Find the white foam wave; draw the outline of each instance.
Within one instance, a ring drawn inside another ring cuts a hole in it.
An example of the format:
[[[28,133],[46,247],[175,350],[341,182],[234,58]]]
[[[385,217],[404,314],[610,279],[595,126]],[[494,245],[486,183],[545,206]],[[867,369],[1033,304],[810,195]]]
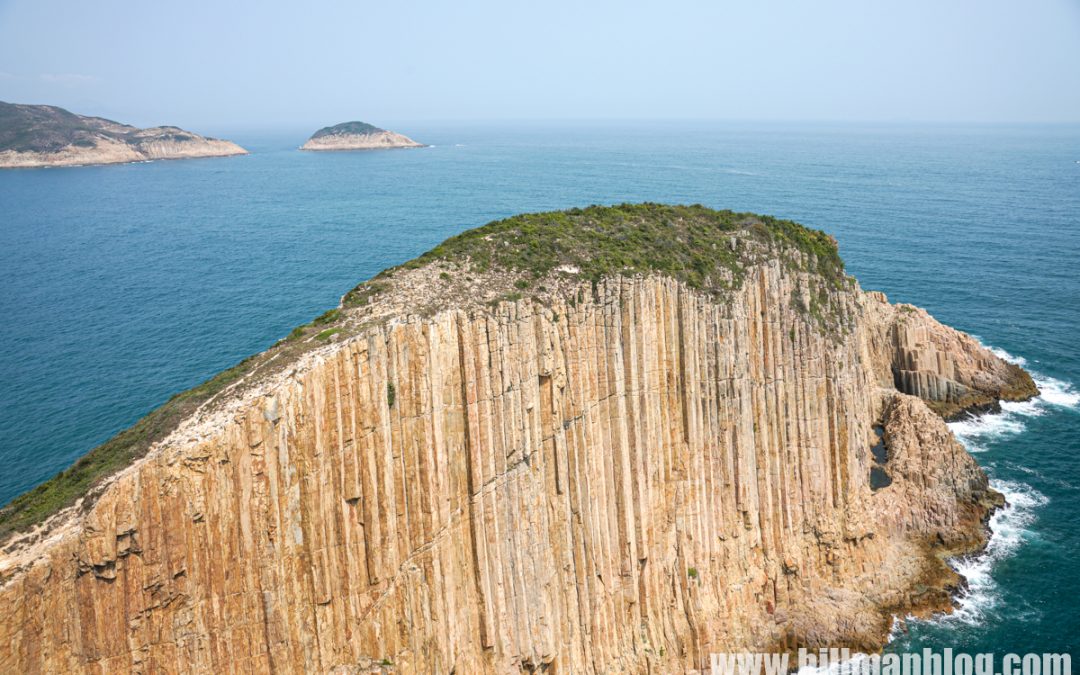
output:
[[[1040,391],[1040,395],[1031,402],[1025,403],[1042,402],[1052,406],[1076,409],[1080,404],[1080,393],[1073,388],[1072,384],[1055,378],[1043,375],[1029,368],[1036,385]],[[1014,355],[1002,349],[988,345],[984,345],[992,353],[1006,361],[1027,368],[1027,360],[1023,357]],[[1025,404],[1006,404],[1002,406],[1021,406]]]
[[[1021,433],[1025,428],[1022,418],[1022,413],[1007,412],[1003,407],[1003,412],[999,414],[986,414],[954,422],[949,423],[949,427],[957,438],[961,441],[970,452],[976,453],[985,451],[984,443],[987,441]]]
[[[985,414],[950,423],[949,427],[971,452],[983,452],[987,441],[1021,433],[1025,428],[1024,419],[1043,415],[1053,410],[1062,408],[1075,410],[1080,408],[1080,392],[1076,391],[1071,383],[1041,374],[1029,368],[1031,375],[1041,394],[1027,401],[1001,403],[1001,412]],[[1003,360],[1026,367],[1027,360],[996,347],[984,345],[990,351]]]
[[[990,480],[992,487],[1005,496],[1006,505],[993,514],[989,523],[991,534],[986,548],[979,554],[950,560],[949,564],[966,580],[966,588],[956,597],[956,606],[951,614],[944,614],[925,619],[909,615],[902,619],[894,617],[888,638],[890,643],[904,635],[910,623],[927,623],[943,626],[978,626],[984,624],[988,614],[992,613],[1002,600],[1000,589],[992,575],[993,568],[1000,561],[1013,555],[1024,542],[1036,535],[1029,529],[1037,517],[1037,510],[1048,503],[1050,499],[1032,487],[1020,481]],[[860,675],[859,665],[868,655],[854,652],[848,661],[830,664],[828,668],[801,668],[797,675]],[[1010,618],[1021,621],[1032,620],[1039,616],[1039,612],[1030,606],[1019,612],[1010,605]]]
[[[993,513],[989,524],[991,535],[986,549],[978,555],[955,559],[950,562],[954,569],[966,579],[967,586],[957,599],[957,607],[953,613],[932,619],[936,623],[978,625],[984,623],[987,613],[992,612],[1001,599],[1001,593],[992,575],[993,566],[999,561],[1012,555],[1027,540],[1036,535],[1028,528],[1035,522],[1037,510],[1049,501],[1047,497],[1026,483],[993,479],[991,485],[1006,497],[1006,506]],[[950,429],[971,452],[985,451],[984,443],[1024,432],[1025,418],[1038,417],[1056,408],[1076,409],[1080,404],[1080,395],[1070,383],[1040,374],[1027,366],[1027,360],[996,347],[986,347],[1000,358],[1028,369],[1040,391],[1037,397],[1025,402],[1002,402],[1000,413],[985,414],[949,424]],[[1032,470],[1025,473],[1038,474]]]
[[[1053,406],[1075,409],[1080,406],[1080,392],[1075,391],[1071,384],[1051,377],[1043,376],[1033,373],[1033,378],[1041,393],[1038,398]]]
[[[1027,363],[1026,359],[1023,357],[1013,355],[1003,349],[983,344],[987,349],[1000,358],[1011,363],[1014,363],[1021,366],[1025,366]]]
[[[1030,486],[1020,482],[992,480],[990,485],[1005,496],[1007,504],[992,515],[990,522],[991,536],[987,547],[981,554],[950,560],[951,566],[967,580],[967,586],[957,599],[957,606],[952,614],[936,617],[932,621],[943,624],[958,623],[977,625],[983,623],[986,615],[996,607],[1000,599],[997,583],[991,573],[994,566],[997,562],[1012,555],[1025,541],[1034,535],[1028,527],[1036,520],[1036,510],[1048,503],[1048,498]]]
[[[721,170],[725,173],[733,175],[750,176],[755,177],[761,175],[754,172],[736,169],[732,169],[727,169]]]

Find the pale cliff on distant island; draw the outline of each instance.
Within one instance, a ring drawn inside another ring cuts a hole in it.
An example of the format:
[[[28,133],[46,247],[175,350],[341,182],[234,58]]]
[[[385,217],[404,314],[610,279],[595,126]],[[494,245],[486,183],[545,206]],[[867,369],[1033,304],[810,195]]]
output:
[[[259,355],[173,399],[57,477],[0,510],[0,673],[584,673],[683,673],[708,667],[709,653],[833,646],[877,650],[887,641],[894,617],[948,610],[962,581],[944,559],[978,550],[987,543],[987,518],[1004,500],[939,416],[1037,395],[1029,374],[910,305],[894,305],[846,275],[833,240],[788,221],[709,209],[645,204],[518,216],[464,233],[346,293],[340,304]],[[876,426],[884,430],[885,462],[872,455]],[[871,484],[874,469],[887,473],[890,485]]]
[[[426,147],[404,135],[376,127],[363,122],[354,121],[323,128],[317,131],[300,149],[314,151],[336,151]]]
[[[0,168],[21,168],[125,163],[163,159],[176,159],[231,156],[247,154],[246,150],[232,142],[203,136],[172,126],[162,126],[142,129],[97,117],[82,116],[55,106],[15,104],[0,102]]]

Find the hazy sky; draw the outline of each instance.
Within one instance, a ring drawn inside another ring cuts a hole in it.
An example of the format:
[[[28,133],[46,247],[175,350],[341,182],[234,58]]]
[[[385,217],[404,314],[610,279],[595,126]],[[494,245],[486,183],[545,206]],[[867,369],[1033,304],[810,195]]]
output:
[[[647,2],[599,0],[308,1],[296,0],[157,2],[114,0],[0,0],[0,100],[55,104],[140,125],[170,123],[184,126],[315,127],[348,119],[386,123],[413,120],[491,119],[672,118],[758,120],[1080,122],[1080,0],[672,0]]]

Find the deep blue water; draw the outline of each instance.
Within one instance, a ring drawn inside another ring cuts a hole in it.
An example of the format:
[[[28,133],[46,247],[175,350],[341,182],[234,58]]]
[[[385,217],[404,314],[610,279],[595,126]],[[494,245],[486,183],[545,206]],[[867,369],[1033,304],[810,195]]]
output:
[[[434,147],[422,150],[319,154],[295,152],[306,133],[230,134],[254,153],[245,157],[88,168],[0,171],[0,504],[45,479],[170,397],[259,350],[335,303],[343,292],[382,269],[409,259],[457,232],[517,212],[626,201],[682,202],[774,214],[827,230],[838,237],[848,268],[864,286],[925,307],[941,319],[1026,362],[1048,394],[1037,401],[955,428],[1014,504],[994,520],[996,534],[986,557],[960,563],[973,585],[957,616],[913,626],[893,644],[898,648],[935,646],[984,651],[1079,651],[1080,639],[1080,467],[1080,362],[1076,348],[1080,326],[1080,129],[1067,127],[767,126],[670,123],[591,125],[457,125],[401,128]]]

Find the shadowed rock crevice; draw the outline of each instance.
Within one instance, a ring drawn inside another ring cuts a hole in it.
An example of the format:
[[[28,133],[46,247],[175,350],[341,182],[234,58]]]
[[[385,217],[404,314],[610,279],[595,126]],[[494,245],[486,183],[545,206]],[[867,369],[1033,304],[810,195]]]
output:
[[[884,428],[879,425],[875,425],[873,429],[876,439],[870,450],[874,463],[871,468],[870,477],[870,485],[872,490],[878,490],[887,487],[892,484],[892,480],[888,473],[886,466],[888,461],[888,453],[884,436]]]

